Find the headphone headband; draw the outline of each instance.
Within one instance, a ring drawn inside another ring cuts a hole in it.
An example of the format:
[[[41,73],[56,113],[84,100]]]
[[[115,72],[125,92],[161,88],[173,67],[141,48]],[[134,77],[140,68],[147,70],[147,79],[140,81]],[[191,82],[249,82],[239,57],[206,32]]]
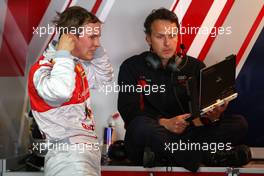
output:
[[[185,62],[184,65],[180,67],[178,66],[182,65],[183,59],[184,58],[182,54],[177,54],[170,58],[165,69],[170,71],[171,72],[180,72],[181,70],[185,65]],[[149,52],[146,57],[145,59],[148,66],[155,70],[157,70],[163,67],[162,64],[161,59],[156,53],[150,52]]]

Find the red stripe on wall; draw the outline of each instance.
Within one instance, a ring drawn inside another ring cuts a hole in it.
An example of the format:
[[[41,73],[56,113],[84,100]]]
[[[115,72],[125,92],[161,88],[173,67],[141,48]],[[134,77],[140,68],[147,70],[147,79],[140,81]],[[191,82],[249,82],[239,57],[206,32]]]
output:
[[[223,9],[223,10],[217,20],[215,25],[214,26],[217,30],[220,26],[221,27],[230,11],[234,3],[234,0],[228,0]],[[205,44],[202,49],[198,57],[199,59],[199,60],[203,61],[205,58],[214,41],[216,37],[216,36],[214,37],[210,35],[207,39]]]
[[[50,0],[44,0],[36,3],[34,0],[30,0],[18,1],[11,0],[6,2],[7,8],[3,33],[2,37],[3,37],[2,45],[0,49],[0,76],[23,76],[26,63],[26,60],[28,44],[33,36],[33,27],[38,25],[43,15],[49,4]]]
[[[32,37],[33,33],[32,26],[36,27],[39,23],[48,6],[50,2],[50,0],[43,0],[39,1],[31,0],[17,1],[13,0],[9,0],[7,6],[8,4],[8,8],[15,19],[15,20],[21,31],[21,32],[24,36],[25,40],[29,43]]]
[[[204,1],[198,0],[193,0],[190,5],[182,21],[182,26],[186,28],[191,27],[196,27],[196,28],[201,26],[210,8],[213,3],[213,0],[208,0]],[[186,50],[187,52],[196,35],[195,33],[191,34],[187,34],[189,33],[181,35],[183,39],[182,41],[186,48]]]
[[[170,10],[173,11],[176,9],[176,8],[180,0],[176,0],[176,1],[172,9]]]
[[[96,1],[91,11],[93,14],[97,14],[96,13],[98,10],[102,2],[102,0],[96,0]]]
[[[28,17],[29,19],[28,23],[29,29],[28,33],[29,41],[32,39],[33,35],[33,27],[37,27],[39,24],[48,7],[50,3],[50,0],[44,0],[38,1],[34,0],[30,0],[29,7]]]
[[[239,63],[245,51],[249,44],[257,29],[259,25],[263,18],[264,14],[264,6],[262,6],[262,7],[252,26],[243,43],[240,49],[237,54],[236,60],[236,64],[240,64]]]
[[[69,1],[65,9],[66,9],[71,5],[72,1],[73,0],[69,0]]]
[[[18,63],[18,59],[17,58],[12,51],[10,46],[7,41],[6,43],[6,39],[7,38],[3,37],[3,40],[0,52],[0,76],[20,76],[24,75],[24,70],[23,70],[21,65]]]

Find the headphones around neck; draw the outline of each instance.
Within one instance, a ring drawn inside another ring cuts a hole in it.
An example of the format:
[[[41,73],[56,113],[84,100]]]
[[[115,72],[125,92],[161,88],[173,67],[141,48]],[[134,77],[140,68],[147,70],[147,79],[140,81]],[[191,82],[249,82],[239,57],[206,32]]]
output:
[[[185,65],[187,61],[184,61],[184,64],[183,62],[184,56],[181,54],[176,54],[170,58],[165,68],[165,70],[167,70],[171,72],[180,72],[181,70]],[[156,54],[152,52],[149,52],[146,57],[145,59],[148,66],[155,70],[157,70],[161,68],[163,68],[162,61],[161,63],[161,58]]]
[[[167,70],[171,72],[180,72],[181,70],[186,64],[188,62],[188,58],[185,53],[184,54],[185,47],[182,43],[180,46],[181,50],[182,48],[183,53],[178,53],[172,56],[169,60],[165,68],[165,70]],[[148,66],[155,70],[157,70],[161,68],[163,68],[162,61],[161,63],[161,58],[155,53],[151,51],[149,51],[145,59]],[[183,59],[186,58],[187,58],[187,59]],[[182,61],[184,60],[184,62]]]

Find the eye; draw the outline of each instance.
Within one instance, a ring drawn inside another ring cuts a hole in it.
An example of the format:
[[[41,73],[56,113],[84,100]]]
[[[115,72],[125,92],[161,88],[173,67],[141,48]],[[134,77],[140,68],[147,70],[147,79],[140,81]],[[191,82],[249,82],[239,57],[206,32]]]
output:
[[[176,34],[173,34],[169,35],[169,38],[173,38],[172,39],[177,37],[177,35]]]
[[[158,39],[162,39],[164,37],[162,35],[158,35],[156,36]]]
[[[91,35],[90,37],[92,40],[96,38],[98,36],[94,35]]]
[[[100,35],[92,35],[88,37],[93,40],[101,38],[100,37]]]

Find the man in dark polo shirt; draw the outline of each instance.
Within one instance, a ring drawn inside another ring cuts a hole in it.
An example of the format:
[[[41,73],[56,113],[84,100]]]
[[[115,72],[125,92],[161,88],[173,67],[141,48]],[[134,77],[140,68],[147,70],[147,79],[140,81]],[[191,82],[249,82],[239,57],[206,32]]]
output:
[[[146,19],[144,24],[146,36],[146,40],[150,47],[150,50],[131,57],[124,61],[120,67],[118,83],[121,88],[119,93],[118,102],[118,109],[126,125],[126,132],[125,143],[129,159],[138,164],[142,164],[147,166],[154,165],[158,163],[180,166],[192,171],[197,171],[201,163],[211,166],[240,166],[249,162],[251,157],[249,148],[244,145],[239,145],[242,143],[247,131],[247,124],[243,117],[239,116],[224,116],[223,113],[227,107],[227,103],[221,106],[217,106],[213,111],[209,112],[201,117],[190,121],[186,120],[191,116],[188,104],[189,98],[186,88],[186,80],[191,77],[198,80],[200,71],[206,65],[197,59],[183,54],[179,56],[175,55],[178,39],[178,37],[175,32],[179,27],[177,16],[172,12],[163,8],[152,11]]]

